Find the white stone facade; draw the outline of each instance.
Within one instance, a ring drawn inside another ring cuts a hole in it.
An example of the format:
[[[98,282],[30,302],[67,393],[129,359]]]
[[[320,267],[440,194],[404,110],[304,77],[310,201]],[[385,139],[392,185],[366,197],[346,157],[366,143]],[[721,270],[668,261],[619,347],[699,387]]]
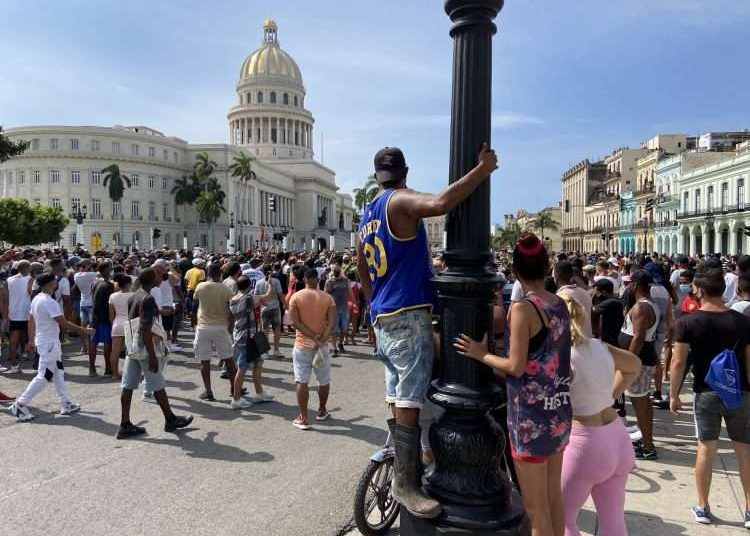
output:
[[[272,240],[275,233],[286,233],[286,249],[324,249],[332,245],[338,249],[349,246],[354,212],[350,195],[338,193],[334,171],[315,161],[312,146],[314,116],[304,108],[305,91],[299,67],[278,45],[276,23],[266,20],[262,45],[244,61],[236,89],[239,103],[229,111],[230,144],[192,144],[175,137],[168,137],[148,127],[31,126],[6,129],[9,139],[30,141],[31,147],[22,155],[0,164],[1,196],[27,199],[33,203],[61,207],[69,214],[75,205],[86,206],[88,215],[82,226],[85,248],[150,247],[154,227],[162,231],[155,246],[181,247],[185,244],[211,247],[211,234],[206,225],[200,224],[193,206],[176,206],[172,189],[177,179],[191,173],[197,153],[206,152],[218,165],[214,174],[226,194],[225,211],[214,227],[214,245],[218,251],[229,248],[230,224],[234,222],[234,247],[241,250],[263,245],[283,247]],[[132,180],[119,207],[113,204],[103,183],[102,169],[114,163]],[[258,179],[242,185],[227,169],[242,152],[257,159],[252,165]],[[61,246],[72,247],[76,242],[76,223],[73,219],[61,238]],[[270,198],[275,197],[276,211],[270,211]]]

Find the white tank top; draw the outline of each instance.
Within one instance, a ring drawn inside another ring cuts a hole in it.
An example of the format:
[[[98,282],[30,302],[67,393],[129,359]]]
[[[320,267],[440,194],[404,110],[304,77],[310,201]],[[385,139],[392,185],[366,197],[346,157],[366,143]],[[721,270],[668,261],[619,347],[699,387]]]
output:
[[[10,321],[29,321],[31,298],[28,292],[28,283],[31,278],[31,275],[23,276],[18,274],[7,279],[7,283],[9,299],[9,308],[8,312]]]
[[[647,303],[651,308],[655,317],[655,321],[647,330],[644,339],[645,342],[652,342],[655,340],[655,336],[659,323],[659,319],[660,315],[659,310],[655,304],[651,300],[643,298],[637,301],[637,303]],[[627,314],[621,331],[627,335],[633,337],[634,335],[632,319],[631,316],[634,307],[629,310]]]
[[[615,370],[613,357],[605,344],[600,339],[590,339],[585,343],[571,347],[571,364],[573,371],[572,380],[570,386],[570,399],[574,416],[585,416],[597,414],[613,404],[612,392]]]

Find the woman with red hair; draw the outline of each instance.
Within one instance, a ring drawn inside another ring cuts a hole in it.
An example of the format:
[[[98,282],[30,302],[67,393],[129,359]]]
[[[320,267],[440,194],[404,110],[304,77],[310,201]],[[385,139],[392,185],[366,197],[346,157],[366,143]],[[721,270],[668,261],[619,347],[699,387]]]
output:
[[[545,278],[550,272],[548,251],[536,235],[528,233],[521,236],[513,252],[513,270],[523,289],[525,296],[510,307],[508,327],[509,342],[506,346],[506,356],[501,357],[488,353],[486,341],[478,342],[463,334],[459,336],[454,345],[461,354],[474,359],[503,373],[507,379],[509,440],[526,512],[531,523],[533,536],[562,536],[565,530],[564,509],[561,494],[562,453],[569,441],[572,418],[572,412],[569,398],[571,341],[570,318],[566,305],[559,297],[545,289]]]

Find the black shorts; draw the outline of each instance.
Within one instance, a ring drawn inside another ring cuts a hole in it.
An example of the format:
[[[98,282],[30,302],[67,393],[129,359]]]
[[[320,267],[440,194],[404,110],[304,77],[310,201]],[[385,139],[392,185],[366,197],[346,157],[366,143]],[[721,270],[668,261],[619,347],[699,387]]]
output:
[[[22,332],[23,334],[28,335],[28,327],[29,321],[9,321],[9,332],[18,331]]]
[[[170,315],[161,315],[162,325],[164,329],[168,334],[171,331],[174,324],[174,314]]]
[[[717,441],[719,437],[723,420],[726,426],[728,436],[733,441],[750,445],[750,393],[743,393],[742,405],[737,410],[729,410],[715,391],[705,391],[695,394],[694,403],[694,414],[697,440],[702,441]]]

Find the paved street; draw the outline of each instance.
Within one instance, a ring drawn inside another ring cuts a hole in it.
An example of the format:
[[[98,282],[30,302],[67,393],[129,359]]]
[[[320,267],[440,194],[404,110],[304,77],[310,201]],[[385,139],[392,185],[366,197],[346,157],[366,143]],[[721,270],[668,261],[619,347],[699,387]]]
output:
[[[201,384],[198,367],[189,354],[178,354],[167,368],[168,393],[176,411],[196,416],[192,427],[178,434],[165,433],[159,408],[134,396],[132,412],[133,422],[147,427],[149,434],[141,439],[118,441],[114,438],[119,420],[119,387],[113,380],[87,378],[87,362],[81,354],[66,357],[66,378],[75,399],[83,406],[80,415],[59,417],[56,396],[51,385],[31,405],[37,419],[30,423],[19,423],[4,410],[0,414],[0,434],[3,449],[0,458],[0,502],[2,506],[1,535],[48,535],[52,525],[56,534],[66,536],[115,534],[308,535],[332,536],[345,531],[351,517],[352,489],[370,454],[385,440],[382,369],[364,346],[353,347],[356,351],[334,359],[332,390],[329,406],[334,418],[306,433],[290,426],[296,411],[289,345],[292,339],[284,337],[284,357],[268,360],[266,370],[268,390],[277,396],[276,401],[239,412],[228,409],[228,383],[213,372],[215,403],[198,401]],[[31,376],[28,362],[22,376],[0,376],[0,390],[19,396]],[[317,393],[311,393],[311,404],[314,409]],[[67,345],[69,353],[77,346]]]

